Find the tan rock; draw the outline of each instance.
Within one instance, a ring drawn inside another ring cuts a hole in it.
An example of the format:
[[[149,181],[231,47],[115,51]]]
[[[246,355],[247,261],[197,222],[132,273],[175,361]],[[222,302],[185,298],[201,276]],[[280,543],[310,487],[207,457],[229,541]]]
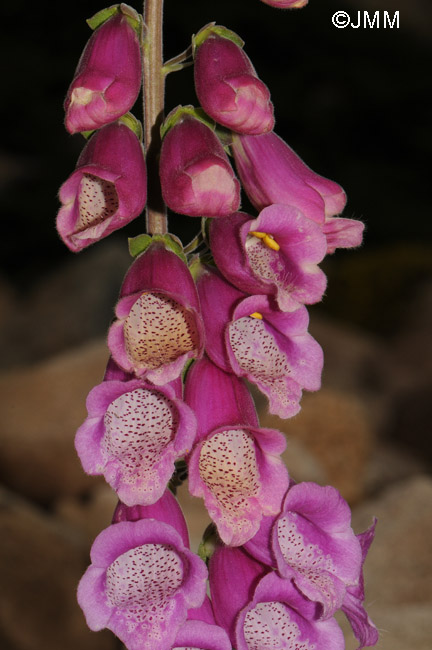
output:
[[[113,635],[106,630],[95,635],[87,628],[83,614],[76,601],[76,588],[80,578],[89,563],[88,545],[73,528],[61,526],[53,519],[5,490],[0,490],[0,527],[2,531],[2,542],[0,546],[0,572],[2,586],[0,592],[0,625],[3,646],[10,650],[75,650],[114,650],[117,646]]]
[[[360,500],[364,492],[365,476],[367,464],[371,452],[374,435],[364,401],[346,392],[327,388],[315,393],[304,394],[302,401],[302,409],[298,415],[286,421],[269,414],[260,414],[261,426],[279,429],[287,435],[288,445],[284,457],[290,474],[297,480],[314,480],[319,483],[330,484],[337,488],[350,503]],[[290,457],[291,440],[299,442],[313,458],[318,469],[311,473],[298,470],[295,458]]]
[[[84,473],[74,448],[74,437],[76,429],[86,417],[85,399],[90,389],[102,379],[109,352],[104,343],[96,341],[27,369],[6,373],[0,376],[1,419],[0,424],[0,472],[4,484],[22,494],[40,501],[51,501],[62,495],[74,495],[93,488],[95,479],[87,477]]]

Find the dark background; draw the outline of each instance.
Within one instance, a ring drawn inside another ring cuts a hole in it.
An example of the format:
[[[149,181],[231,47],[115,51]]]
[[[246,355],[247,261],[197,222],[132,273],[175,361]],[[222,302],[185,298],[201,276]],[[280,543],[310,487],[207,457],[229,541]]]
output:
[[[314,170],[339,182],[349,194],[346,215],[365,220],[367,228],[363,249],[355,253],[340,253],[326,265],[333,284],[324,308],[380,333],[389,334],[403,315],[399,308],[431,271],[430,248],[431,219],[429,215],[431,143],[429,89],[431,58],[429,32],[431,4],[426,0],[408,3],[367,1],[345,2],[344,7],[356,22],[357,10],[400,10],[400,29],[336,29],[330,19],[341,3],[317,1],[300,11],[278,11],[256,0],[246,2],[222,0],[215,2],[166,0],[165,53],[168,59],[189,44],[190,34],[212,19],[237,31],[246,41],[245,49],[271,91],[277,119],[276,129]],[[2,137],[0,141],[2,237],[0,246],[1,274],[22,291],[28,291],[41,275],[51,273],[71,255],[57,237],[53,223],[58,206],[56,190],[72,171],[84,142],[80,135],[68,136],[63,127],[62,102],[80,53],[91,32],[84,20],[102,7],[99,1],[67,3],[6,4],[3,10],[2,63]],[[195,103],[191,69],[167,77],[167,110],[180,103]],[[179,216],[172,218],[171,229],[187,238],[197,224]],[[143,229],[139,219],[126,231],[133,236]],[[123,232],[113,237],[125,239]]]

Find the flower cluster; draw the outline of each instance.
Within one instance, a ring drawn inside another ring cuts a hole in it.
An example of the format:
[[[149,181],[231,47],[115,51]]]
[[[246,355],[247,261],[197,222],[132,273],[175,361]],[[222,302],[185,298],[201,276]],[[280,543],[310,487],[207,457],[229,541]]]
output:
[[[192,38],[195,86],[200,108],[177,106],[161,126],[160,183],[164,203],[176,214],[202,218],[202,231],[194,245],[184,248],[175,236],[154,232],[136,237],[129,243],[134,260],[123,281],[108,339],[110,358],[103,381],[90,392],[87,401],[88,416],[76,434],[76,448],[86,473],[103,476],[120,498],[111,524],[94,540],[90,564],[78,587],[78,599],[91,630],[110,629],[132,650],[199,650],[343,649],[343,635],[333,615],[341,609],[349,619],[361,647],[375,644],[378,633],[365,612],[362,567],[375,527],[358,536],[351,530],[349,506],[334,488],[307,483],[293,484],[281,456],[286,444],[282,432],[261,427],[246,380],[267,396],[270,411],[286,419],[299,411],[302,391],[319,389],[323,360],[322,349],[308,332],[308,305],[321,301],[327,281],[319,265],[328,252],[361,244],[362,223],[338,216],[347,201],[341,186],[314,173],[274,132],[274,112],[268,89],[257,75],[238,35],[212,23]],[[133,220],[146,206],[146,167],[139,123],[130,113],[141,86],[142,17],[122,3],[101,12],[89,22],[95,30],[83,53],[65,102],[67,130],[72,133],[93,131],[72,175],[61,187],[58,232],[71,250],[78,251]],[[190,550],[186,523],[173,492],[187,474],[190,494],[203,499],[213,523],[199,556]],[[240,212],[241,186],[257,213]],[[303,2],[269,2],[272,6],[301,7]],[[232,154],[239,180],[227,154]],[[208,540],[213,539],[213,553],[208,552]],[[205,594],[209,579],[211,599]]]

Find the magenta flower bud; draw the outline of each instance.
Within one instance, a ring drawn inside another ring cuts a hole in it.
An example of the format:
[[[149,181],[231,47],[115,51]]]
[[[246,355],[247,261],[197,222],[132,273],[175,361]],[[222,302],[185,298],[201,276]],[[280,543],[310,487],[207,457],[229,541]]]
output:
[[[216,263],[219,269],[227,279],[240,289],[251,294],[274,295],[281,311],[293,311],[303,304],[312,304],[321,300],[326,286],[326,276],[316,265],[325,257],[327,247],[326,238],[319,224],[307,219],[298,209],[285,205],[273,205],[263,209],[256,220],[244,213],[236,213],[225,219],[213,221],[210,226],[211,248]]]
[[[299,209],[307,217],[319,223],[324,223],[325,217],[339,214],[344,208],[346,201],[345,193],[339,185],[313,172],[281,138],[272,132],[259,136],[234,136],[232,147],[237,168],[243,186],[253,204],[258,210],[275,203],[291,205]]]
[[[90,138],[79,158],[76,169],[60,189],[59,197],[62,204],[57,217],[57,229],[61,238],[71,251],[77,252],[129,223],[141,213],[146,203],[147,189],[146,168],[142,146],[135,134],[125,125],[117,123],[104,127]]]
[[[153,242],[133,263],[124,280],[116,310],[117,320],[112,324],[108,336],[108,344],[114,361],[124,370],[160,386],[177,379],[180,375],[187,360],[201,356],[204,343],[204,331],[196,287],[187,265],[174,253],[166,248],[162,242]]]
[[[281,498],[288,485],[288,474],[280,455],[286,446],[283,434],[276,430],[259,428],[254,411],[252,399],[243,383],[236,376],[225,373],[207,359],[203,359],[192,366],[187,375],[185,392],[186,402],[195,410],[200,432],[188,462],[189,474],[189,488],[192,495],[203,497],[207,510],[217,526],[219,535],[225,544],[240,546],[256,534],[263,514],[275,514],[279,511]],[[212,391],[210,398],[207,389],[211,385]]]
[[[66,117],[65,122],[67,130],[71,133],[98,129],[104,125],[114,121],[129,111],[136,101],[141,86],[141,54],[138,34],[124,14],[117,13],[95,30],[84,50],[65,100]]]
[[[210,30],[210,34],[197,48],[195,54],[194,69],[196,94],[202,107],[209,116],[220,124],[238,133],[254,135],[265,133],[273,129],[274,125],[273,106],[270,100],[270,94],[266,85],[258,78],[250,60],[239,45],[229,38],[224,37]]]
[[[212,556],[209,565],[209,584],[216,622],[227,632],[233,645],[235,645],[235,622],[239,612],[252,600],[253,594],[258,582],[268,572],[268,568],[249,556],[242,548],[218,546]]]
[[[308,0],[262,0],[264,3],[276,8],[283,8],[281,9],[290,8],[292,9],[297,8],[302,8],[308,4]]]
[[[186,620],[188,609],[199,607],[205,599],[207,571],[204,562],[187,548],[178,532],[171,525],[152,519],[142,519],[138,521],[122,521],[112,525],[99,534],[91,549],[91,564],[80,581],[78,588],[78,601],[85,614],[88,626],[95,632],[107,627],[123,641],[129,650],[171,650],[177,633]]]
[[[163,198],[169,208],[175,212],[191,216],[224,217],[238,210],[240,203],[240,186],[221,143],[212,130],[198,119],[190,116],[183,116],[166,134],[162,143],[160,162],[160,176]]]
[[[196,422],[193,412],[182,400],[176,398],[175,392],[169,384],[158,388],[137,378],[130,381],[106,381],[92,389],[87,398],[88,417],[77,431],[75,445],[85,471],[92,475],[102,474],[124,503],[129,506],[140,505],[151,505],[160,499],[175,468],[173,462],[190,451],[195,438]]]

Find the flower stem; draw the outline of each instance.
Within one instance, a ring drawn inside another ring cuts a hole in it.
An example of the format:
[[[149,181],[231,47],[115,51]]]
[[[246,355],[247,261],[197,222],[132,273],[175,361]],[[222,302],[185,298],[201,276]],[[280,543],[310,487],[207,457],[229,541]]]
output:
[[[144,140],[146,151],[148,182],[148,197],[146,213],[147,229],[148,234],[163,234],[167,232],[167,221],[166,206],[162,197],[159,176],[159,157],[161,144],[160,127],[164,118],[164,106],[165,76],[163,72],[162,34],[163,16],[163,0],[144,0],[144,7],[143,12],[145,28],[143,51],[143,90]]]

